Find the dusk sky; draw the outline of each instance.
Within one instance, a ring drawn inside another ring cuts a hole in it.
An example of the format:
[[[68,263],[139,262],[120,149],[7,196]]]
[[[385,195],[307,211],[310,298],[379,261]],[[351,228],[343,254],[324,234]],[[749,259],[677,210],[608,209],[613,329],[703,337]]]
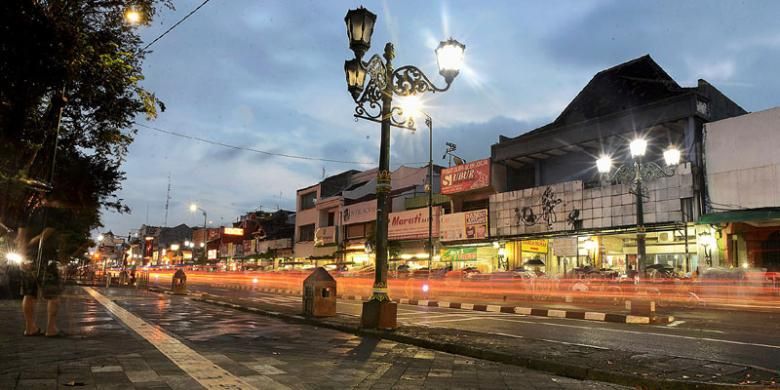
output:
[[[681,86],[693,86],[702,77],[750,112],[780,106],[778,70],[780,66],[780,2],[776,1],[436,1],[287,1],[213,0],[153,46],[145,61],[145,86],[165,102],[168,109],[152,122],[139,117],[140,124],[232,145],[283,154],[357,162],[348,164],[276,157],[214,145],[140,127],[123,168],[128,176],[119,195],[132,208],[132,214],[103,213],[104,230],[124,235],[143,224],[163,225],[168,176],[172,177],[168,224],[203,225],[203,215],[189,213],[187,205],[194,201],[206,209],[213,224],[227,224],[250,210],[295,209],[295,190],[347,169],[371,169],[378,160],[379,124],[353,119],[354,102],[347,90],[343,69],[344,61],[353,57],[348,45],[343,18],[347,10],[362,5],[378,15],[370,54],[380,53],[386,41],[394,42],[396,50],[395,66],[418,65],[436,84],[443,85],[433,51],[440,41],[452,36],[466,45],[465,66],[447,93],[426,96],[426,110],[434,119],[434,163],[447,165],[441,158],[447,141],[458,144],[458,153],[467,160],[487,158],[499,135],[515,136],[552,121],[598,71],[649,53]],[[428,158],[428,136],[425,130],[416,133],[393,130],[391,165],[423,166]],[[140,34],[148,43],[203,1],[176,1],[176,11],[165,10]]]

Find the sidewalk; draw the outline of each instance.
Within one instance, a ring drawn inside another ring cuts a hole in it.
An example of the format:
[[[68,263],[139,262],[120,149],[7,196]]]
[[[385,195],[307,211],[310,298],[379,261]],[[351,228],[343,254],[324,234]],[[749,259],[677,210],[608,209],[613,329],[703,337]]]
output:
[[[60,326],[70,335],[65,338],[21,337],[22,319],[18,301],[0,301],[0,389],[56,388],[119,389],[196,389],[204,387],[174,362],[197,355],[243,385],[236,388],[279,389],[421,389],[616,389],[620,386],[561,377],[505,364],[451,354],[388,340],[351,334],[304,324],[295,324],[196,301],[190,298],[145,292],[127,288],[91,289],[92,297],[79,287],[68,287],[63,297]],[[190,351],[186,353],[172,353],[168,350],[177,342]],[[198,371],[211,369],[200,364]]]
[[[232,298],[203,294],[195,298],[207,302],[246,311],[265,314],[293,322],[311,324],[363,335],[372,335],[395,341],[413,344],[421,347],[521,366],[579,379],[590,379],[631,386],[642,386],[646,388],[766,388],[775,385],[777,373],[753,367],[712,361],[666,356],[661,354],[637,353],[519,337],[506,334],[488,334],[459,330],[418,326],[406,326],[390,332],[359,329],[359,318],[344,315],[323,319],[310,319],[302,317],[298,309],[239,298]]]
[[[19,300],[0,300],[0,389],[47,389],[68,388],[91,389],[109,388],[120,389],[176,389],[199,388],[198,384],[185,373],[174,365],[154,347],[117,322],[107,311],[80,288],[68,288],[62,296],[58,326],[68,336],[63,338],[23,337],[24,324]],[[45,301],[38,301],[38,326],[45,326]]]

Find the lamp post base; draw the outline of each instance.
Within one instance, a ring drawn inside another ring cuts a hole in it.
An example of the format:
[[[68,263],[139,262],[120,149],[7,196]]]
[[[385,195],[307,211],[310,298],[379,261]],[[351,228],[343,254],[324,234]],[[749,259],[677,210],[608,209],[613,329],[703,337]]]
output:
[[[369,329],[382,329],[391,330],[397,328],[397,302],[370,300],[363,303],[361,321],[361,327]]]

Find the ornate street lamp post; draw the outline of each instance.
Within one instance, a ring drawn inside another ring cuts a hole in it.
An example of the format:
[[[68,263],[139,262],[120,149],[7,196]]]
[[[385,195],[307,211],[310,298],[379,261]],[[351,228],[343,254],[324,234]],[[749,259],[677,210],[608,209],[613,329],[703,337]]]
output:
[[[207,224],[208,220],[207,217],[207,213],[204,209],[199,207],[196,203],[191,203],[189,207],[190,212],[196,212],[199,210],[201,211],[204,217],[203,234],[203,242],[200,244],[203,244],[207,241],[208,235]],[[205,262],[207,255],[206,257],[205,248],[202,255],[203,257],[201,260]],[[201,245],[202,249],[205,245]],[[194,248],[193,251],[194,253]]]
[[[441,42],[436,50],[439,72],[445,79],[446,85],[442,88],[436,87],[422,71],[414,66],[403,66],[395,70],[391,64],[395,56],[393,44],[388,42],[385,46],[383,56],[373,55],[367,63],[361,60],[368,50],[377,16],[364,8],[349,10],[345,18],[350,48],[355,54],[355,59],[345,61],[344,67],[349,91],[356,103],[354,117],[381,123],[380,150],[377,184],[377,207],[375,280],[370,301],[364,302],[361,323],[362,327],[391,329],[396,327],[396,304],[391,302],[387,292],[388,256],[387,246],[389,199],[391,187],[391,177],[389,169],[390,145],[390,127],[410,128],[403,118],[403,109],[393,105],[393,96],[407,96],[446,91],[458,74],[462,63],[465,46],[453,39]],[[366,85],[366,73],[370,77]]]
[[[630,181],[634,182],[631,192],[635,195],[637,242],[637,271],[640,275],[644,270],[643,266],[646,256],[646,249],[643,200],[643,181],[655,178],[674,175],[674,168],[679,164],[681,153],[677,148],[671,146],[663,153],[666,167],[662,167],[652,162],[642,162],[647,148],[647,139],[637,138],[629,143],[630,154],[634,161],[633,165],[629,163],[618,168],[611,178],[623,183]],[[597,170],[602,176],[602,182],[606,182],[613,165],[613,160],[607,155],[601,155],[596,162]]]

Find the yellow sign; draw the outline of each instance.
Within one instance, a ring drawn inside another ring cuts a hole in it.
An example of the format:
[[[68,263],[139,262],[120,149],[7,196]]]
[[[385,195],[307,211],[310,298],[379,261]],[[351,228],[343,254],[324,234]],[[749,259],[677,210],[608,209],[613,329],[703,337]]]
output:
[[[548,241],[541,239],[539,240],[525,240],[521,242],[521,248],[522,252],[544,253],[548,253]]]
[[[225,227],[224,230],[224,234],[226,235],[230,235],[243,236],[244,232],[242,228],[231,228]]]

